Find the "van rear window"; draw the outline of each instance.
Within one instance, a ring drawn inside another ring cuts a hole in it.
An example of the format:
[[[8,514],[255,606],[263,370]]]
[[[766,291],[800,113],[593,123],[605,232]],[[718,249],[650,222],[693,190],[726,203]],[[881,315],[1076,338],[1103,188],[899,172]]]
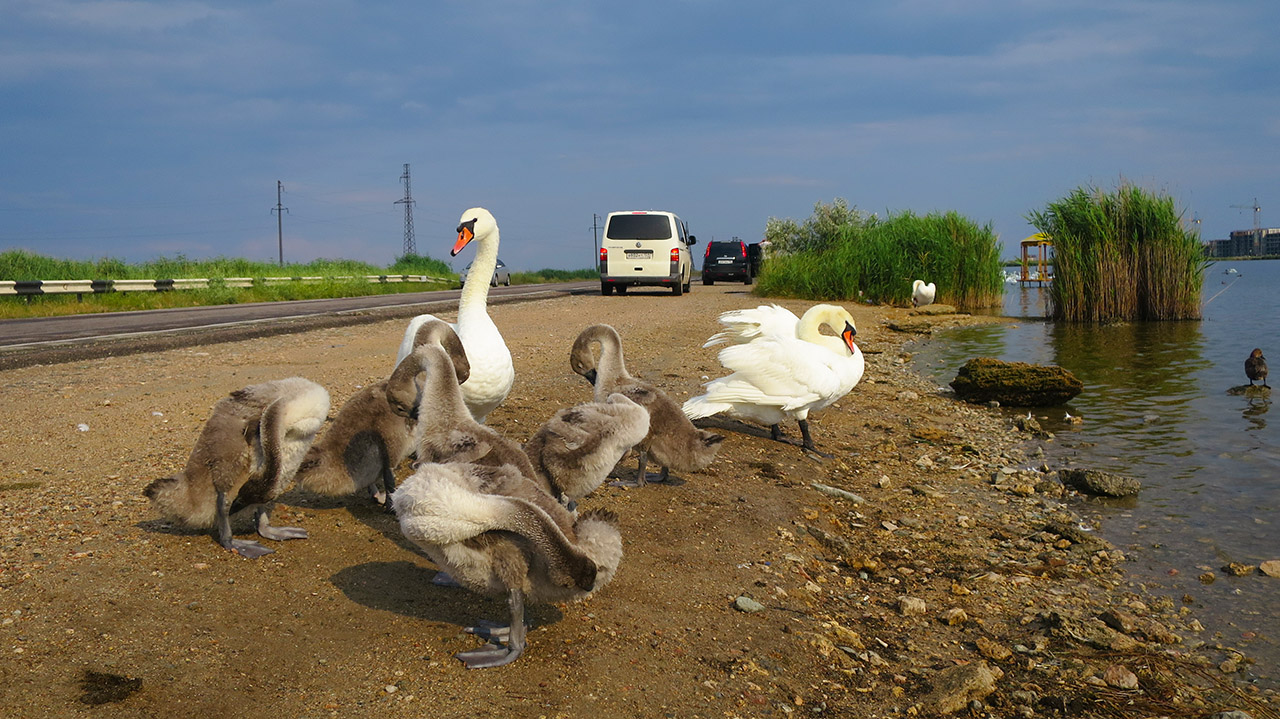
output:
[[[609,221],[606,237],[610,239],[659,240],[672,238],[671,223],[668,217],[664,215],[614,215]]]

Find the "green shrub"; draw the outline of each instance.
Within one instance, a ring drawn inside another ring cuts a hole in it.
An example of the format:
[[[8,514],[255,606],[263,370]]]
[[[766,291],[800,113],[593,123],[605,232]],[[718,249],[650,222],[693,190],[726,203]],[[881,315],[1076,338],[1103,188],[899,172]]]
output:
[[[916,278],[937,284],[937,301],[968,309],[1000,305],[1004,288],[998,241],[989,223],[983,227],[953,211],[919,216],[907,211],[881,219],[851,210],[840,200],[830,206],[819,205],[813,218],[800,225],[792,221],[770,220],[772,254],[763,265],[757,285],[760,294],[812,299],[851,300],[898,304],[909,303],[912,283]],[[843,217],[847,224],[831,226],[833,217]]]

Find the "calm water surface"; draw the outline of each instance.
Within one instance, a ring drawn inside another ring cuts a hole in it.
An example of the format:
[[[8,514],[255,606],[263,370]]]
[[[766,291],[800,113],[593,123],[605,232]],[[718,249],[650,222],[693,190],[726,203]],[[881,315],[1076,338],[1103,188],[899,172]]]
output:
[[[1080,500],[1075,509],[1100,521],[1100,533],[1130,554],[1126,569],[1133,582],[1183,603],[1185,594],[1206,630],[1196,638],[1239,648],[1258,662],[1251,672],[1268,686],[1280,686],[1280,579],[1258,575],[1240,578],[1226,577],[1220,568],[1228,562],[1254,564],[1280,558],[1280,407],[1273,416],[1271,399],[1227,394],[1230,388],[1248,383],[1242,365],[1253,348],[1260,346],[1278,368],[1275,381],[1280,384],[1280,260],[1212,264],[1206,272],[1204,320],[1196,322],[1140,323],[1104,327],[1057,324],[1031,319],[1012,326],[969,328],[947,332],[918,348],[916,368],[945,387],[965,361],[977,355],[1065,367],[1082,380],[1086,390],[1066,407],[1034,411],[1058,438],[1044,446],[1051,465],[1089,467],[1124,473],[1142,480],[1143,490],[1136,500]],[[1043,290],[1007,285],[1004,314],[1038,319],[1044,315]],[[1064,422],[1066,411],[1084,418],[1083,425]],[[1218,578],[1205,586],[1197,578],[1208,570]]]

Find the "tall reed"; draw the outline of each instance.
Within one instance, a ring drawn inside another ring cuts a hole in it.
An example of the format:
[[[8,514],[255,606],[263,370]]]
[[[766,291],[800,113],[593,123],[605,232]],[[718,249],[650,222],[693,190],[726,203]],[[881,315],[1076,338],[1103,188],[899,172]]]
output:
[[[1033,226],[1053,240],[1054,278],[1048,290],[1050,318],[1057,320],[1083,322],[1200,319],[1203,274],[1206,264],[1198,234],[1186,226],[1172,199],[1123,182],[1114,192],[1081,187],[1027,217]]]
[[[998,240],[990,224],[982,226],[954,211],[919,216],[909,211],[890,215],[885,219],[862,215],[834,229],[827,225],[823,234],[813,232],[837,212],[819,212],[803,225],[774,221],[773,227],[808,235],[781,242],[785,250],[767,259],[757,283],[761,294],[816,299],[839,299],[904,304],[910,301],[912,283],[916,278],[937,284],[937,300],[968,310],[1000,305],[1004,289]]]

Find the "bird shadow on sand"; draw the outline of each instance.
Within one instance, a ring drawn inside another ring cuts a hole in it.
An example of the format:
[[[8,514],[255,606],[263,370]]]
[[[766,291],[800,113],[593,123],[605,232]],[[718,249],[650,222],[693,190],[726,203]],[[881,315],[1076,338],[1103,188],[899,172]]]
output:
[[[827,457],[804,448],[800,438],[789,436],[784,428],[780,439],[774,440],[770,429],[765,427],[722,416],[714,415],[692,421],[694,425],[700,429],[717,429],[732,432],[762,439],[785,446],[793,447],[802,451],[805,456],[820,462]]]
[[[715,415],[693,421],[694,425],[701,429],[720,429],[763,439],[774,441],[770,429],[765,427],[722,416]],[[798,448],[802,446],[799,439],[788,436],[785,428],[781,438],[778,442],[785,445],[793,446]]]
[[[369,608],[393,613],[415,619],[456,625],[460,627],[474,626],[479,620],[496,620],[504,622],[510,617],[506,599],[481,595],[459,587],[438,586],[431,582],[437,570],[406,561],[369,562],[344,568],[332,575],[329,580],[351,601]],[[555,623],[563,619],[563,613],[551,604],[530,603],[526,608],[526,622],[532,627]]]
[[[396,514],[385,511],[383,507],[375,502],[364,492],[341,496],[326,496],[295,488],[280,498],[281,503],[286,501],[290,505],[313,510],[324,510],[345,509],[351,517],[377,532],[390,542],[405,550],[421,556],[426,556],[418,547],[404,537],[400,530]]]

